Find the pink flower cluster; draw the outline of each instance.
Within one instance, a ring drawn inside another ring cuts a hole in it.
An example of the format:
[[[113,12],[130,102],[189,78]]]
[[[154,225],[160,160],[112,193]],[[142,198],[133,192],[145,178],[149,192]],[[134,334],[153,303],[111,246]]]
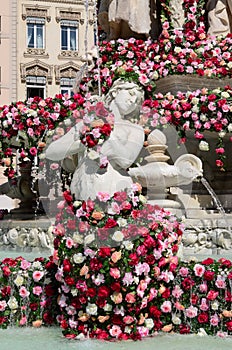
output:
[[[0,278],[0,328],[5,328],[16,325],[23,326],[31,326],[38,327],[42,325],[49,325],[54,324],[55,320],[56,301],[57,293],[56,287],[52,280],[54,277],[57,268],[51,259],[38,258],[31,262],[28,261],[21,257],[15,258],[17,259],[6,258],[0,262],[1,277]]]

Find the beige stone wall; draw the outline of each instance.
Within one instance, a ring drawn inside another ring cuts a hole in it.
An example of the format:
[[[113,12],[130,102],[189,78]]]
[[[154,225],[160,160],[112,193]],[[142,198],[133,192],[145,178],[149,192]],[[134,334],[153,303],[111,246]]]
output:
[[[26,78],[28,75],[33,76],[46,76],[46,88],[45,97],[54,97],[56,93],[60,93],[60,77],[66,77],[73,78],[83,64],[82,57],[86,52],[84,43],[87,33],[88,51],[94,46],[94,14],[94,3],[89,0],[89,10],[87,14],[85,7],[85,1],[71,0],[53,0],[49,1],[39,0],[18,0],[17,27],[18,58],[17,81],[17,100],[26,99]],[[27,16],[38,16],[45,18],[45,49],[27,49]],[[78,51],[61,51],[60,26],[61,19],[79,20],[78,36],[79,46]],[[87,31],[86,29],[87,18],[88,20]]]
[[[16,99],[17,89],[16,75],[17,65],[17,55],[16,34],[17,12],[17,0],[5,0],[0,2],[0,105],[8,104],[12,101]]]

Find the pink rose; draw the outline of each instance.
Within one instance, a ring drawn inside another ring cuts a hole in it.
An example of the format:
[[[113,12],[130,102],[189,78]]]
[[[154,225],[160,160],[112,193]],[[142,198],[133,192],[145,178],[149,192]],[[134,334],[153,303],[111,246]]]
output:
[[[117,268],[110,268],[110,275],[115,279],[121,278],[120,277],[120,270]]]

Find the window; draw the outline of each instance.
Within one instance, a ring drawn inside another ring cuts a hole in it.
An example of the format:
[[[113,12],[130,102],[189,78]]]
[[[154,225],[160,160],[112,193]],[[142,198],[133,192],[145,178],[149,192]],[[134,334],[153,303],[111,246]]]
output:
[[[73,88],[75,80],[76,79],[68,78],[61,78],[60,81],[61,94],[69,94],[67,95],[72,96],[74,95]]]
[[[30,48],[36,48],[40,49],[44,48],[44,30],[45,20],[44,18],[28,17],[27,20],[27,47]]]
[[[77,21],[61,20],[61,50],[67,50],[74,51],[78,50],[78,23]]]
[[[46,78],[44,77],[38,76],[29,76],[26,78],[27,88],[27,99],[31,97],[34,97],[39,96],[37,97],[45,98],[45,92],[46,82]]]

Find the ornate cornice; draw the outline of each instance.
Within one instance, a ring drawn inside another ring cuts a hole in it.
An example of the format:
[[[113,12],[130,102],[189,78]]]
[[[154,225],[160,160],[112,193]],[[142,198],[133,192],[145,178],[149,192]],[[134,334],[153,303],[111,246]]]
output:
[[[79,58],[78,53],[78,51],[74,51],[70,50],[71,51],[67,50],[64,50],[66,51],[61,51],[59,55],[58,54],[58,59],[68,59],[72,58],[76,59]]]
[[[27,17],[32,17],[45,18],[49,23],[51,20],[51,16],[48,15],[49,9],[50,8],[46,6],[42,6],[37,4],[33,5],[32,4],[30,5],[23,4],[22,7],[22,19],[25,20],[26,20]]]
[[[57,65],[54,67],[55,73],[55,80],[56,84],[60,84],[60,79],[63,78],[76,78],[77,73],[80,69],[80,66],[72,61],[70,61],[62,65]]]
[[[29,48],[27,48],[27,51],[23,53],[24,57],[35,58],[39,56],[41,58],[49,58],[49,54],[45,52],[45,49]]]
[[[53,66],[40,61],[40,60],[37,59],[26,64],[21,63],[20,66],[20,68],[21,82],[24,83],[26,82],[26,77],[29,76],[45,76],[47,80],[48,84],[52,84],[53,68]]]

